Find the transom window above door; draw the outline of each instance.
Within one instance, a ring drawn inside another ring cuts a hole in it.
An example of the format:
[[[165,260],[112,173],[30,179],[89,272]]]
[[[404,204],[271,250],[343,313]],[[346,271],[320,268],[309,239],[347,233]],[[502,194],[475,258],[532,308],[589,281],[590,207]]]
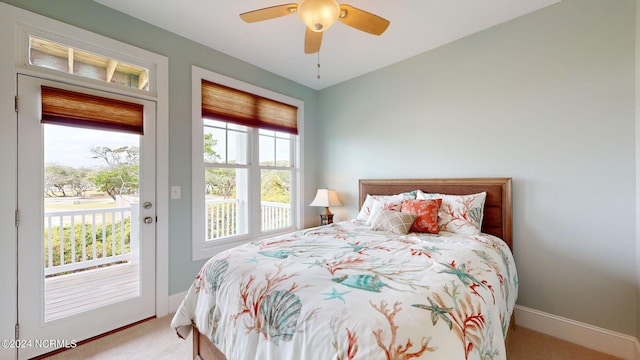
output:
[[[28,61],[30,65],[59,71],[78,76],[102,81],[126,87],[149,91],[149,69],[106,56],[97,54],[43,38],[31,35],[29,36]]]

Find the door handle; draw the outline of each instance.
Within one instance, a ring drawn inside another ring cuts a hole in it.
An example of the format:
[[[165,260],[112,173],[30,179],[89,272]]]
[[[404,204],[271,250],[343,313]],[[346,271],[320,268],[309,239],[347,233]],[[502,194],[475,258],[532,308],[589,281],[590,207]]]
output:
[[[144,221],[145,224],[149,224],[153,223],[153,218],[149,216],[148,216],[146,217],[145,217],[143,221]]]

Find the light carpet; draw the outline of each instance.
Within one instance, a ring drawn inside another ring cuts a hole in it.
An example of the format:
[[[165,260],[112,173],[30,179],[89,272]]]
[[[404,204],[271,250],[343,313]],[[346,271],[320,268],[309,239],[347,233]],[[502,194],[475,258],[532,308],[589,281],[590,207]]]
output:
[[[170,326],[172,315],[146,321],[139,324],[80,345],[76,347],[45,358],[49,360],[116,360],[120,359],[135,360],[191,360],[192,342],[190,337],[186,340],[179,339],[174,331]]]
[[[69,350],[47,357],[46,360],[105,360],[134,359],[146,360],[150,359],[159,360],[186,360],[191,359],[192,345],[191,336],[186,340],[179,339],[170,325],[172,315],[161,318],[150,320],[112,334],[102,337]],[[508,360],[616,360],[617,358],[604,354],[521,327],[517,327],[509,336],[507,352]]]

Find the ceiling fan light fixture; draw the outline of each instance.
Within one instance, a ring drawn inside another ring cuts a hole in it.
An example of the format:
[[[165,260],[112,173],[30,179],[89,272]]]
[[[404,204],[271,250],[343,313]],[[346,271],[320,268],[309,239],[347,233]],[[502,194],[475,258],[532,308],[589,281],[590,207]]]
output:
[[[306,26],[304,52],[308,54],[319,53],[324,32],[337,21],[355,29],[374,35],[380,35],[386,30],[391,22],[379,16],[346,4],[339,4],[337,0],[300,0],[298,4],[292,3],[267,7],[241,13],[239,18],[248,23],[252,23],[281,17],[297,13]]]
[[[316,32],[322,32],[326,30],[337,21],[341,11],[340,6],[336,0],[301,0],[298,5],[297,12],[300,17],[309,29]]]

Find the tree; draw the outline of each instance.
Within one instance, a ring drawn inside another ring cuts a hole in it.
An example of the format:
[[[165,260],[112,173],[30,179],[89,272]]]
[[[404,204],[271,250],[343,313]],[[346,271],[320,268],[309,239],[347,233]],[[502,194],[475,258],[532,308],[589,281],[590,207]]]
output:
[[[222,158],[217,152],[215,152],[214,148],[217,144],[217,140],[213,138],[213,134],[207,132],[204,136],[204,161],[213,162]]]
[[[106,192],[114,201],[118,195],[134,194],[137,193],[139,180],[139,147],[134,147],[126,146],[114,149],[107,147],[94,147],[91,150],[95,158],[104,160],[108,166],[96,171],[87,177],[101,191]]]
[[[290,203],[290,171],[286,170],[272,170],[264,172],[261,178],[262,188],[262,199],[265,201],[283,203]]]
[[[56,164],[50,164],[45,167],[45,195],[52,197],[60,196],[64,197],[66,196],[65,187],[69,181],[68,167]]]
[[[226,168],[207,168],[205,174],[206,193],[219,195],[226,199],[230,198],[234,194],[236,181],[235,170]]]
[[[100,159],[104,160],[108,166],[113,167],[117,167],[121,165],[129,165],[138,164],[139,156],[139,147],[134,147],[124,146],[119,148],[113,149],[106,147],[102,147],[98,146],[90,149],[90,151],[94,154],[93,158]]]
[[[81,198],[85,198],[86,192],[94,187],[93,185],[87,178],[90,172],[90,170],[86,168],[69,168],[73,170],[71,176],[71,181],[69,185],[75,196]]]
[[[88,168],[76,168],[55,164],[49,164],[45,166],[45,195],[52,197],[59,196],[64,197],[68,195],[67,191],[72,191],[73,196],[84,198],[86,191],[90,189],[92,185],[86,178],[90,171]]]
[[[231,197],[235,191],[235,173],[233,169],[219,168],[207,168],[205,174],[205,179],[206,193],[219,195],[226,199]],[[214,148],[217,144],[217,140],[213,138],[213,134],[207,132],[204,136],[204,162],[215,162],[221,159],[221,155],[215,152]]]

